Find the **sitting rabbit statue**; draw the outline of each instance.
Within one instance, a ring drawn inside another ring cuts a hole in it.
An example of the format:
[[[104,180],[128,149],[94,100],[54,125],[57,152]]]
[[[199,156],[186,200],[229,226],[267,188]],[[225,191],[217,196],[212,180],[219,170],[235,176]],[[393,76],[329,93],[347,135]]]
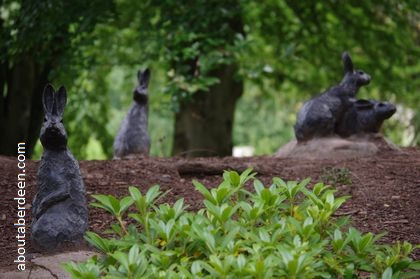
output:
[[[345,74],[340,84],[329,89],[325,92],[304,103],[297,116],[297,121],[294,128],[296,139],[301,142],[317,137],[323,137],[333,135],[338,124],[341,120],[346,110],[350,108],[352,104],[351,100],[356,96],[358,90],[361,86],[369,84],[371,77],[367,74],[360,70],[355,70],[350,56],[347,52],[343,52],[342,58]]]
[[[134,154],[149,155],[150,145],[150,139],[148,133],[148,86],[150,78],[150,70],[146,69],[145,71],[138,71],[138,79],[139,85],[135,88],[133,95],[134,103],[128,112],[121,125],[118,133],[114,141],[113,150],[114,148],[114,158],[119,158]]]
[[[346,137],[357,134],[366,133],[378,133],[384,121],[392,116],[396,111],[396,107],[391,103],[373,100],[365,100],[361,99],[354,102],[353,106],[348,110],[345,113],[342,120],[337,128],[337,134],[342,137]]]
[[[79,167],[78,163],[75,159],[70,151],[67,147],[67,135],[62,120],[67,98],[66,95],[66,90],[62,85],[56,93],[52,86],[48,84],[44,89],[42,102],[45,115],[44,123],[41,129],[40,138],[44,151],[39,166],[37,177],[37,192],[32,205],[32,216],[33,218],[31,232],[32,238],[40,247],[47,249],[55,249],[59,243],[70,241],[75,241],[81,239],[88,226],[88,213],[85,189]]]

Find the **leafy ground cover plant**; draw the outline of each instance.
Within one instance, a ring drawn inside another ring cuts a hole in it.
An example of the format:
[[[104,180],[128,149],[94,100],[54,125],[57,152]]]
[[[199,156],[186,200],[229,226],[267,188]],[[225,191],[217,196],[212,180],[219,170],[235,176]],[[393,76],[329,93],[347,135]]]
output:
[[[376,243],[381,236],[370,233],[364,234],[349,226],[347,217],[335,219],[331,216],[349,197],[334,197],[335,190],[322,183],[315,184],[311,191],[307,187],[309,179],[298,182],[273,178],[272,184],[266,188],[256,177],[250,168],[241,174],[232,171],[224,173],[222,184],[210,190],[195,180],[193,184],[203,197],[204,208],[196,212],[187,211],[182,198],[171,206],[167,204],[158,205],[157,201],[162,195],[158,185],[151,187],[144,196],[136,187],[129,187],[130,195],[119,200],[110,195],[93,195],[97,201],[91,205],[107,210],[118,221],[110,227],[112,237],[104,238],[93,232],[86,233],[86,240],[99,250],[103,255],[78,264],[66,263],[65,268],[73,278],[293,278],[356,278],[363,276],[374,278],[413,278],[420,275],[420,263],[411,259],[409,255],[416,247],[407,242],[385,245]],[[252,179],[254,191],[247,191],[243,185]],[[126,215],[133,221],[128,225],[123,221]],[[127,212],[131,206],[136,210]]]

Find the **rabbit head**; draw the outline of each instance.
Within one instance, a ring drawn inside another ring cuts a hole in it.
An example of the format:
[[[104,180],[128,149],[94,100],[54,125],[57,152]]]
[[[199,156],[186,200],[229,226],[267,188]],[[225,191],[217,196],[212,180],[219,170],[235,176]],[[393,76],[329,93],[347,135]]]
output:
[[[396,107],[395,105],[388,102],[386,102],[374,101],[375,113],[377,119],[384,120],[390,118],[396,111]]]
[[[358,99],[354,104],[357,111],[365,111],[369,110],[374,111],[375,118],[379,120],[384,120],[390,118],[396,111],[396,106],[388,102],[384,102],[375,100],[370,100]]]
[[[58,150],[67,149],[67,135],[62,121],[65,105],[66,105],[67,97],[66,90],[62,85],[56,93],[54,89],[49,83],[44,89],[42,103],[45,116],[43,125],[41,129],[40,140],[42,144],[45,149]]]
[[[396,107],[391,103],[373,100],[358,100],[354,103],[357,114],[358,123],[360,131],[371,133],[378,133],[382,125],[383,121],[391,117],[396,111]]]
[[[148,86],[150,78],[150,71],[151,70],[147,69],[146,70],[142,72],[143,71],[139,70],[137,75],[138,79],[138,85],[135,89],[133,93],[133,97],[136,102],[140,104],[142,104],[147,103],[148,99]]]
[[[364,85],[366,85],[370,83],[371,79],[370,75],[366,74],[363,70],[354,69],[353,63],[351,58],[348,52],[344,52],[342,56],[342,60],[344,69],[344,75],[345,73],[343,80],[341,81],[341,85],[348,86],[357,89]]]

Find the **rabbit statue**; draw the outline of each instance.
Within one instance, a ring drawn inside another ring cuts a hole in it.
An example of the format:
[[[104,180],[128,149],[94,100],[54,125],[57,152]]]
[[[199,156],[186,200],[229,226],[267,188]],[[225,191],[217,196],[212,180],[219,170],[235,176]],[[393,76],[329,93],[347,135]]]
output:
[[[339,124],[337,128],[337,134],[342,137],[346,137],[357,134],[366,133],[378,133],[384,121],[392,116],[396,111],[396,107],[391,103],[373,100],[365,100],[361,99],[354,102],[353,106],[348,110],[345,113],[342,120]]]
[[[67,98],[66,90],[62,85],[56,93],[52,86],[48,84],[44,89],[42,102],[45,115],[44,121],[40,135],[40,140],[44,150],[39,166],[37,177],[37,192],[32,204],[32,219],[31,234],[32,238],[39,246],[48,250],[52,250],[60,244],[64,242],[72,242],[81,239],[88,226],[88,213],[85,189],[78,163],[75,159],[70,151],[67,147],[67,135],[62,120]]]
[[[136,154],[148,156],[150,148],[150,140],[148,132],[148,86],[151,74],[149,68],[142,72],[139,70],[137,75],[139,84],[135,89],[133,93],[134,104],[130,108],[121,125],[118,133],[114,141],[113,147],[114,151],[114,158],[120,158]]]
[[[336,134],[335,130],[337,125],[341,120],[344,114],[352,105],[352,101],[356,95],[360,87],[369,84],[371,77],[367,74],[360,70],[355,70],[350,56],[347,52],[343,52],[342,58],[345,74],[340,84],[329,89],[325,92],[316,96],[308,101],[306,101],[298,113],[297,117],[297,121],[294,128],[296,139],[301,142],[317,137],[323,137]]]

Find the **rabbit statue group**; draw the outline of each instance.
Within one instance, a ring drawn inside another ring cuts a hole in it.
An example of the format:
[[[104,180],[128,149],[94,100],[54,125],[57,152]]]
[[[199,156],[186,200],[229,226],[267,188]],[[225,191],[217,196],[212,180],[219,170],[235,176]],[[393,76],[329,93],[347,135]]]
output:
[[[333,87],[321,94],[304,103],[297,116],[297,120],[294,128],[296,138],[298,142],[305,142],[312,139],[332,136],[337,135],[341,137],[348,137],[352,135],[364,133],[378,133],[384,120],[392,116],[396,110],[395,106],[389,103],[372,100],[356,100],[355,98],[359,88],[370,83],[371,77],[361,70],[354,69],[353,63],[349,54],[344,51],[342,58],[344,69],[344,77],[339,85]]]
[[[33,240],[41,247],[47,249],[52,249],[56,248],[58,244],[69,241],[74,241],[82,238],[84,233],[88,226],[88,213],[85,189],[79,167],[78,163],[73,156],[67,147],[67,135],[62,120],[67,98],[66,88],[60,87],[56,93],[52,86],[48,84],[44,89],[42,101],[45,117],[43,125],[41,129],[40,138],[44,151],[40,163],[37,176],[37,192],[32,205],[32,212],[33,220],[31,230]]]
[[[53,249],[61,243],[81,239],[88,226],[88,213],[85,189],[78,163],[67,147],[67,135],[62,120],[67,98],[65,87],[60,87],[56,92],[51,85],[47,85],[44,90],[42,101],[45,118],[40,135],[40,139],[44,149],[38,172],[38,189],[32,205],[33,222],[32,227],[32,238],[40,246],[47,249]],[[389,103],[372,100],[355,100],[359,88],[370,83],[371,77],[367,74],[360,70],[355,70],[349,54],[344,51],[342,58],[344,69],[344,77],[340,83],[321,94],[304,103],[297,116],[297,121],[294,127],[297,143],[304,143],[314,139],[335,135],[342,138],[362,133],[377,133],[384,120],[392,116],[396,110],[395,106]],[[148,133],[148,88],[151,72],[147,69],[137,73],[138,84],[133,93],[133,103],[122,123],[113,143],[114,158],[121,158],[133,155],[149,156],[150,140]],[[339,143],[340,147],[348,144],[342,139]]]

